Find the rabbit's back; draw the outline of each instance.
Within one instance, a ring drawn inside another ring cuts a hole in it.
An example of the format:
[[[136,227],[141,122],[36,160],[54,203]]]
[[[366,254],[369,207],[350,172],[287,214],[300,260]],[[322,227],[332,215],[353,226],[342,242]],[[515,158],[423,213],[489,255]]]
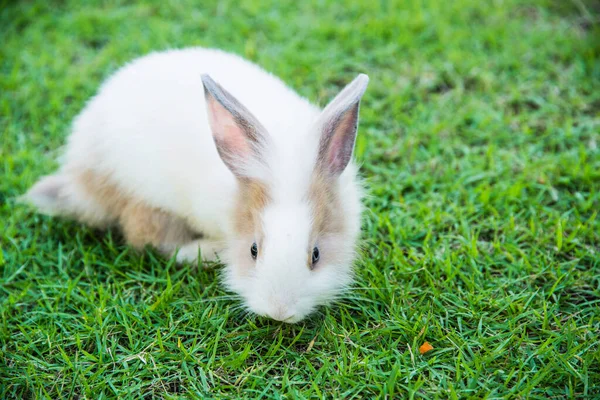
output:
[[[112,182],[130,195],[148,204],[186,217],[202,231],[217,234],[224,228],[224,220],[230,213],[231,200],[235,191],[235,179],[218,156],[208,124],[201,75],[206,72],[225,87],[256,116],[276,140],[288,142],[307,128],[319,111],[274,77],[255,65],[239,57],[217,50],[193,48],[151,54],[136,60],[121,69],[109,78],[75,121],[64,161],[65,169],[74,171],[90,169],[99,174],[110,177]]]

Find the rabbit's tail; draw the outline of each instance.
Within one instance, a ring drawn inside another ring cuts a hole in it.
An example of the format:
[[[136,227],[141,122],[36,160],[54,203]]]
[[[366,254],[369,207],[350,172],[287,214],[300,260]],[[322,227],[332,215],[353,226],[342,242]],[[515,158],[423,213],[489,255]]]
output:
[[[56,174],[42,177],[20,200],[33,205],[42,213],[48,215],[56,215],[70,217],[95,226],[104,226],[110,223],[112,219],[100,202],[79,183],[76,178],[68,174],[61,172],[56,173]]]

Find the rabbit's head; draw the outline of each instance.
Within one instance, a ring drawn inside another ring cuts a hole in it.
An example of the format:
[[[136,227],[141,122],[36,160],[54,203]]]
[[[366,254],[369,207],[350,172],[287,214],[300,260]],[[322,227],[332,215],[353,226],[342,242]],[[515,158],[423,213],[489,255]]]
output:
[[[227,286],[242,297],[247,308],[254,313],[289,323],[300,321],[318,307],[338,297],[352,281],[352,268],[360,228],[361,198],[360,187],[356,180],[356,166],[351,161],[357,131],[360,100],[368,84],[368,76],[361,74],[339,93],[314,121],[299,121],[297,126],[305,126],[308,132],[301,132],[299,137],[277,134],[277,139],[235,98],[207,75],[203,76],[208,117],[216,146],[223,161],[237,178],[238,189],[227,252],[224,279]]]

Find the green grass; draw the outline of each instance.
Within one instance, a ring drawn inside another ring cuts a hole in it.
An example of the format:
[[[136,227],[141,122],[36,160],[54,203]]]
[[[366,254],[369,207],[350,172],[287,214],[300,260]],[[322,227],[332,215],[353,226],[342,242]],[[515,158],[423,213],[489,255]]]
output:
[[[205,1],[202,9],[187,2],[159,2],[135,5],[114,0],[86,6],[81,1],[39,1],[4,2],[0,9],[0,398],[222,397],[279,398],[600,398],[600,373],[600,31],[597,3],[580,0],[490,1],[468,0],[353,2]],[[40,216],[15,200],[40,176],[56,169],[55,157],[69,130],[69,124],[101,82],[125,62],[153,50],[190,45],[220,47],[246,56],[282,78],[301,93],[321,105],[359,72],[367,72],[372,79],[362,106],[357,156],[370,189],[364,225],[365,253],[357,263],[358,283],[343,302],[293,326],[241,314],[217,282],[218,270],[176,265],[149,250],[140,256],[126,246],[116,232],[97,232],[72,222]],[[421,356],[417,348],[428,340],[435,350]]]

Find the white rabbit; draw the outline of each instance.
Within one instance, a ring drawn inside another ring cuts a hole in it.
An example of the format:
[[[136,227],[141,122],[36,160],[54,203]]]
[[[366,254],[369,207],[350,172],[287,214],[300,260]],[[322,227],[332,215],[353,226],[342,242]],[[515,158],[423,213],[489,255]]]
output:
[[[60,169],[56,174],[42,178],[24,197],[44,213],[71,217],[94,226],[120,226],[129,244],[137,248],[150,244],[168,255],[177,254],[177,261],[193,261],[201,254],[204,259],[213,260],[217,256],[225,262],[224,282],[228,288],[241,296],[246,307],[254,313],[291,323],[301,320],[318,307],[336,298],[351,282],[356,243],[360,232],[361,191],[352,157],[358,123],[359,103],[368,83],[367,75],[360,74],[322,111],[287,87],[282,81],[240,57],[214,49],[191,48],[150,54],[125,66],[108,79],[75,120]]]

